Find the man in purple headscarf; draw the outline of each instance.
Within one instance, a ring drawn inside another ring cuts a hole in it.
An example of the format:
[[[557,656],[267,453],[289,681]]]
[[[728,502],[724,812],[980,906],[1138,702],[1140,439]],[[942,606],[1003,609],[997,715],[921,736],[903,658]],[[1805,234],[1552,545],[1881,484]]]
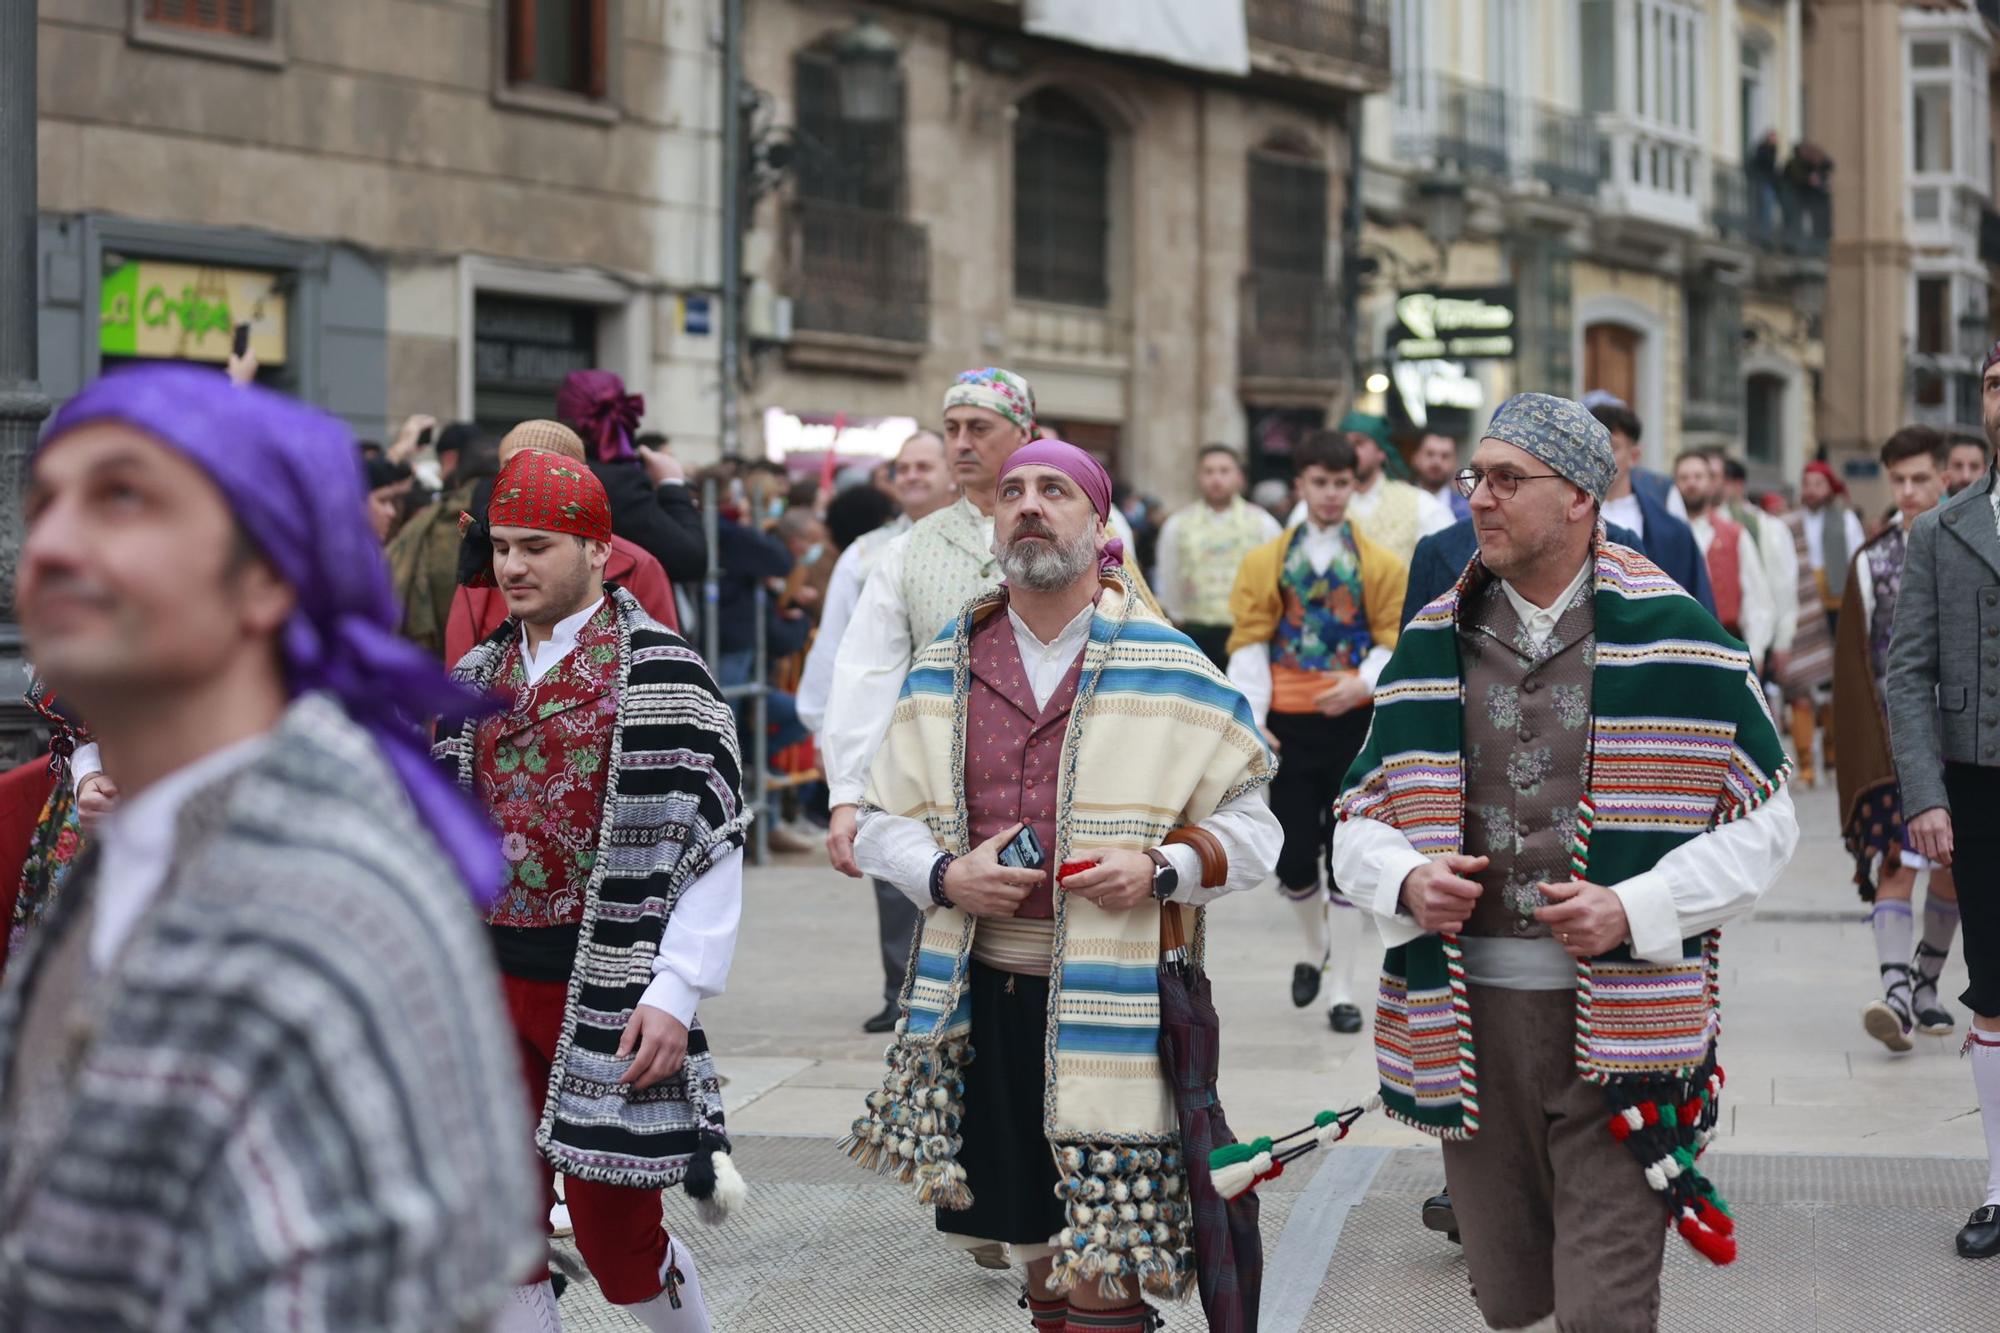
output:
[[[695,588],[707,574],[707,551],[700,513],[689,490],[683,466],[664,445],[652,447],[640,441],[639,428],[646,407],[643,395],[627,393],[623,380],[611,371],[592,369],[568,373],[556,395],[556,417],[576,431],[585,443],[591,470],[605,488],[611,504],[614,534],[647,550],[661,563],[670,581],[678,587]]]
[[[89,386],[55,417],[32,463],[18,582],[19,616],[39,672],[92,721],[122,799],[0,994],[0,1328],[485,1330],[520,1276],[544,1262],[518,1073],[491,954],[469,902],[490,899],[501,867],[493,833],[427,757],[415,716],[466,709],[467,700],[418,649],[395,638],[396,614],[349,431],[323,412],[190,366],[116,373]]]

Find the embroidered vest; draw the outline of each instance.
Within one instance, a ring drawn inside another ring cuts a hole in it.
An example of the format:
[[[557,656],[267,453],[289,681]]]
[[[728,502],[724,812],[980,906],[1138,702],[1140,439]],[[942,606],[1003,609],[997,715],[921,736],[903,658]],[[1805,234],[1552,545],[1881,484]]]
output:
[[[1570,851],[1577,834],[1579,805],[1586,790],[1591,667],[1595,660],[1594,615],[1590,586],[1582,587],[1539,650],[1528,640],[1518,616],[1496,579],[1469,597],[1458,628],[1465,691],[1464,716],[1465,773],[1464,854],[1490,857],[1488,868],[1477,877],[1484,888],[1463,934],[1537,939],[1551,932],[1531,915],[1544,901],[1537,884],[1571,879]]]
[[[1080,677],[1082,652],[1070,666],[1045,707],[1037,708],[1009,616],[994,613],[977,626],[970,643],[965,765],[965,797],[971,844],[975,846],[1018,822],[1027,821],[1040,841],[1046,858],[1044,879],[1016,911],[1017,918],[1051,919],[1057,850],[1057,793],[1061,754]]]
[[[1420,492],[1410,484],[1384,477],[1378,483],[1380,495],[1365,516],[1357,512],[1351,515],[1352,522],[1374,543],[1385,548],[1406,564],[1410,562],[1419,538]]]
[[[1893,634],[1894,617],[1906,558],[1907,537],[1899,519],[1884,537],[1866,550],[1873,605],[1867,633],[1871,668],[1878,682],[1885,678],[1887,653]]]
[[[1305,548],[1306,526],[1296,530],[1279,574],[1283,613],[1270,646],[1274,692],[1272,710],[1283,713],[1312,712],[1312,699],[1327,687],[1330,674],[1355,670],[1374,644],[1366,613],[1359,560],[1352,543],[1352,527],[1343,524],[1342,535],[1348,544],[1322,572],[1314,570]]]
[[[1741,636],[1742,589],[1740,559],[1740,540],[1743,529],[1719,510],[1711,510],[1708,516],[1713,529],[1713,537],[1706,555],[1718,620],[1731,635]]]
[[[1184,604],[1188,623],[1205,626],[1230,626],[1229,601],[1238,567],[1246,554],[1261,543],[1265,529],[1258,521],[1259,513],[1239,495],[1220,513],[1201,502],[1182,512],[1175,526],[1180,577],[1185,586]]]
[[[576,646],[564,660],[529,688],[518,638],[496,682],[511,699],[506,711],[482,721],[475,732],[475,771],[478,795],[499,827],[507,878],[488,918],[494,926],[545,927],[581,922],[588,883],[597,857],[612,737],[617,718],[618,634],[615,608],[609,598],[579,633]]]
[[[969,501],[964,498],[924,519],[912,527],[903,566],[903,594],[914,648],[925,646],[959,614],[967,600],[995,588],[1000,582],[999,567],[983,529],[982,516]]]

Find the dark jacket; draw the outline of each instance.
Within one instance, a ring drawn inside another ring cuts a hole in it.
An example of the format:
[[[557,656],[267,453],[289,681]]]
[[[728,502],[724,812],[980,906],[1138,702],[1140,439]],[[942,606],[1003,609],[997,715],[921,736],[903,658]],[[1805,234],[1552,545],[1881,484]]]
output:
[[[707,574],[707,553],[700,512],[686,485],[653,486],[638,458],[590,462],[590,469],[605,487],[610,504],[614,532],[651,553],[659,562],[676,587],[694,588]]]
[[[1477,538],[1470,518],[1421,539],[1413,554],[1403,611],[1405,625],[1426,605],[1454,586],[1477,551]],[[1713,601],[1704,562],[1689,530],[1662,509],[1656,511],[1642,495],[1641,504],[1650,538],[1658,531],[1667,547],[1675,547],[1673,524],[1694,552],[1695,585],[1688,590],[1712,615]],[[1643,552],[1684,587],[1690,586],[1682,571],[1667,564],[1637,535],[1617,524],[1606,524],[1609,540]]]
[[[775,537],[725,518],[718,518],[718,587],[716,608],[720,652],[751,652],[755,646],[755,596],[758,585],[768,580],[788,578],[795,562],[789,549]],[[778,614],[774,597],[767,601],[766,652],[771,661],[802,650],[811,623],[805,616],[786,617]]]

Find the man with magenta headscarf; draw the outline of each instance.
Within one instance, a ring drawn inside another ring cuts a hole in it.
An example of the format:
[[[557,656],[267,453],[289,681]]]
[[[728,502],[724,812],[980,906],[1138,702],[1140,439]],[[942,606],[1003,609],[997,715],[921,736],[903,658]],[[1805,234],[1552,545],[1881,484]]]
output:
[[[1261,796],[1274,765],[1246,702],[1192,642],[1140,599],[1107,532],[1110,478],[1084,450],[1049,439],[1016,450],[998,477],[993,548],[1006,584],[972,603],[916,657],[873,766],[853,852],[863,871],[893,885],[924,913],[882,1089],[872,1094],[846,1145],[865,1166],[899,1158],[920,1202],[936,1205],[936,1228],[967,1249],[1006,1244],[1026,1270],[1026,1299],[1035,1328],[1137,1333],[1152,1326],[1142,1294],[1177,1298],[1193,1287],[1195,1262],[1178,1121],[1160,1061],[1157,975],[1164,927],[1194,941],[1203,904],[1257,885],[1275,865],[1283,834]],[[1135,1242],[1136,1225],[1073,1231],[1068,1200],[1147,1201],[1154,1234]]]
[[[634,443],[646,407],[643,395],[629,394],[622,379],[611,371],[592,369],[568,373],[556,395],[556,417],[579,434],[588,452],[590,468],[609,496],[614,534],[649,551],[661,564],[673,585],[693,590],[707,574],[707,551],[700,513],[686,483],[684,467],[670,452]]]
[[[354,438],[331,416],[198,368],[165,366],[118,372],[87,387],[56,416],[33,459],[18,580],[19,617],[39,673],[91,721],[122,796],[0,994],[0,1327],[20,1333],[60,1329],[486,1330],[520,1274],[545,1262],[516,1058],[478,912],[498,887],[501,859],[491,828],[428,761],[418,718],[477,706],[416,648],[400,640],[385,564],[366,517]]]

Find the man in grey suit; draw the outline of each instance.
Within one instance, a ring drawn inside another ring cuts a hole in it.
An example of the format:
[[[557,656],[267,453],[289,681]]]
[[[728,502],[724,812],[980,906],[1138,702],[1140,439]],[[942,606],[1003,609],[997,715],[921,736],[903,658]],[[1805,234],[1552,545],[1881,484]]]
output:
[[[1985,1199],[1956,1238],[1959,1253],[1971,1259],[2000,1255],[2000,818],[2000,652],[2000,485],[1992,472],[1916,521],[1911,530],[1888,662],[1886,702],[1903,810],[1919,853],[1954,870],[1960,893],[1961,931],[1971,983],[1961,997],[1974,1014],[1967,1042],[1989,1150],[1989,1178]],[[1982,420],[1989,439],[2000,438],[2000,343],[1995,344],[1982,369]]]

